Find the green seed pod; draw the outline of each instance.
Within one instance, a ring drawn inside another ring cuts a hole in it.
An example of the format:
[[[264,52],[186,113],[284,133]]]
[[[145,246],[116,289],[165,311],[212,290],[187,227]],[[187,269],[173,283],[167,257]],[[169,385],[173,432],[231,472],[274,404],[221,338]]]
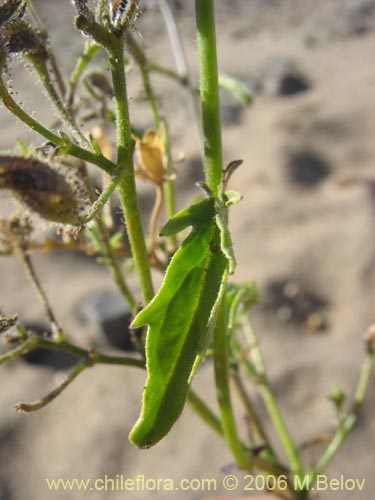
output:
[[[30,158],[29,159],[13,156],[2,156],[0,159],[0,188],[10,190],[12,194],[31,209],[45,219],[56,222],[78,226],[82,223],[82,214],[84,210],[83,203],[84,199],[83,194],[83,186],[74,184],[68,181],[66,177],[50,166],[36,159]]]

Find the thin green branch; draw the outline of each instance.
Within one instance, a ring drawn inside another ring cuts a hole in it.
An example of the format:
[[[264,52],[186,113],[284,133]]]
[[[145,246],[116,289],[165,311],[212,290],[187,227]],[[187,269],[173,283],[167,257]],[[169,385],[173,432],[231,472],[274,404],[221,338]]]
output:
[[[100,212],[104,207],[117,187],[119,183],[120,179],[120,175],[114,175],[109,181],[105,188],[99,196],[94,202],[91,206],[88,211],[85,215],[82,220],[82,224],[86,224],[92,220],[97,216],[98,216]]]
[[[200,416],[202,420],[218,434],[223,436],[223,432],[221,422],[220,420],[204,402],[202,399],[200,399],[194,391],[190,390],[188,394],[188,402],[193,410],[194,410],[196,414]]]
[[[221,423],[224,435],[231,451],[239,467],[243,468],[247,468],[251,467],[252,461],[252,455],[250,451],[246,449],[240,441],[232,407],[229,383],[228,339],[226,327],[227,323],[226,318],[226,308],[224,300],[220,307],[214,334],[213,342],[214,360],[215,377],[217,397],[220,409],[221,417]]]
[[[28,114],[17,104],[9,93],[1,77],[0,80],[0,100],[9,111],[13,114],[21,121],[31,129],[47,139],[49,141],[57,147],[61,148],[60,153],[70,155],[76,158],[96,165],[110,175],[114,174],[116,170],[116,165],[102,155],[100,154],[96,154],[86,150],[75,144],[64,133],[61,137],[55,134],[46,128]]]
[[[26,332],[27,339],[15,348],[0,356],[0,364],[3,364],[14,359],[20,355],[31,351],[37,347],[53,350],[66,352],[85,360],[90,359],[90,364],[107,364],[133,366],[139,368],[144,368],[144,360],[123,356],[112,356],[101,353],[94,350],[86,350],[75,345],[64,339],[57,341],[40,336],[32,332]]]
[[[172,163],[172,156],[171,149],[169,128],[166,122],[161,116],[153,88],[151,84],[149,73],[150,73],[150,66],[146,56],[140,45],[135,40],[128,30],[125,35],[126,44],[135,62],[139,66],[144,88],[153,113],[155,128],[159,129],[164,139],[164,148],[167,160],[167,167],[170,168]],[[164,187],[164,192],[165,208],[167,217],[170,218],[174,215],[176,211],[174,182],[171,180],[166,180],[163,185]],[[169,239],[170,239],[171,246],[176,247],[177,243],[176,235],[171,235]]]
[[[236,389],[244,408],[246,412],[247,417],[249,421],[250,432],[252,439],[254,445],[265,445],[268,451],[274,460],[277,460],[276,455],[273,449],[269,438],[257,414],[253,404],[244,386],[239,373],[233,373],[231,376],[234,385]]]
[[[15,404],[15,410],[20,413],[29,413],[33,412],[38,411],[46,406],[54,400],[58,396],[74,381],[77,376],[81,373],[89,366],[86,361],[82,361],[68,374],[63,382],[45,396],[39,400],[31,403],[26,403],[20,402]]]
[[[53,51],[49,45],[48,50],[48,55],[52,70],[55,76],[59,90],[61,95],[64,96],[66,91],[65,84],[63,79]],[[45,28],[38,14],[36,9],[33,4],[32,0],[27,0],[27,4],[28,10],[31,16],[34,20],[37,26],[43,33],[47,33]]]
[[[47,93],[59,114],[62,120],[71,131],[75,135],[77,140],[83,145],[91,147],[90,143],[82,133],[72,117],[69,113],[64,104],[60,98],[52,82],[49,74],[46,61],[40,62],[33,61],[35,69]]]
[[[121,180],[119,186],[119,193],[129,237],[136,269],[139,279],[144,303],[150,302],[154,295],[149,262],[141,216],[139,206],[135,182],[135,176],[133,160],[133,141],[131,136],[131,132],[126,84],[123,45],[123,39],[119,37],[108,51],[116,104],[117,132],[117,142],[118,156],[117,158],[118,168],[122,170]]]
[[[103,255],[108,261],[106,263],[112,273],[112,275],[119,289],[126,300],[131,310],[135,314],[138,307],[138,303],[135,297],[128,286],[123,275],[120,264],[111,243],[107,227],[106,226],[100,216],[96,222],[101,236],[101,240],[104,247]]]
[[[278,403],[266,374],[266,370],[264,360],[258,344],[256,336],[248,317],[247,316],[242,318],[242,326],[250,349],[251,355],[256,371],[257,380],[266,407],[275,429],[283,446],[289,461],[290,467],[295,474],[302,477],[303,473],[301,460],[297,449],[293,442],[292,438],[290,434],[280,410]]]
[[[357,421],[363,402],[368,391],[374,368],[374,348],[370,343],[367,347],[366,357],[363,363],[355,393],[354,400],[351,412],[340,422],[337,430],[330,443],[315,467],[309,474],[309,487],[311,488],[315,482],[318,475],[322,474],[345,442]]]
[[[221,193],[223,164],[222,156],[221,123],[219,94],[217,56],[216,49],[215,17],[213,0],[195,0],[198,49],[200,74],[200,90],[204,139],[205,165],[204,164],[206,183],[212,192],[216,197]]]
[[[138,66],[140,70],[142,80],[144,89],[146,93],[153,115],[154,120],[155,128],[159,128],[160,124],[160,115],[155,95],[150,81],[148,63],[146,56],[144,52],[129,31],[126,31],[125,36],[125,42],[128,49],[131,55]]]
[[[74,69],[69,79],[69,89],[66,101],[68,110],[71,114],[73,106],[76,90],[80,79],[87,66],[102,48],[101,46],[90,40],[89,42],[86,42],[85,48],[83,53],[78,60]]]

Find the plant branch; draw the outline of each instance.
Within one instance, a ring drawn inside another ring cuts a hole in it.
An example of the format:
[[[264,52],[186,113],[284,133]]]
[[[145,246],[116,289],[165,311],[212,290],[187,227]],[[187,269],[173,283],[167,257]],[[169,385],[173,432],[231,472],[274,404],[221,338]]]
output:
[[[90,41],[86,43],[85,48],[83,53],[78,60],[74,69],[69,79],[69,89],[66,101],[68,110],[71,114],[73,109],[75,95],[79,81],[83,72],[91,61],[102,48],[102,47],[94,42]]]
[[[221,193],[223,164],[222,157],[221,124],[219,95],[215,24],[214,0],[195,0],[198,49],[200,74],[200,90],[204,139],[205,165],[204,163],[206,183],[213,194],[217,196]]]
[[[27,113],[17,104],[9,93],[1,77],[0,80],[0,100],[9,111],[13,114],[21,121],[31,129],[44,137],[57,147],[61,148],[61,154],[68,154],[76,158],[96,165],[106,172],[110,175],[114,174],[116,170],[116,165],[102,155],[100,154],[96,154],[86,150],[75,144],[64,134],[61,136],[56,135],[38,122]]]
[[[15,410],[20,413],[29,413],[37,411],[43,408],[53,401],[60,394],[74,381],[77,376],[81,373],[89,366],[86,361],[82,361],[69,373],[63,382],[45,396],[39,400],[31,403],[26,403],[20,402],[15,404]]]
[[[127,31],[125,34],[125,38],[126,44],[134,60],[139,67],[145,91],[153,113],[155,128],[159,129],[162,134],[164,141],[164,148],[167,160],[167,169],[171,168],[172,158],[169,128],[165,120],[161,117],[153,88],[150,79],[150,67],[146,56],[140,45],[136,43],[134,37]],[[175,204],[175,197],[174,182],[169,179],[163,182],[164,190],[164,195],[166,214],[169,219],[176,213]],[[176,235],[170,235],[170,241],[173,247],[176,247],[177,242]]]
[[[83,145],[91,147],[90,143],[84,136],[78,127],[74,120],[65,107],[64,104],[57,93],[55,88],[52,82],[48,70],[46,61],[40,62],[33,61],[35,69],[47,93],[58,112],[62,120],[76,137],[79,142]]]
[[[227,323],[226,318],[226,309],[224,299],[220,307],[213,339],[214,363],[217,398],[221,414],[221,423],[224,435],[229,447],[232,452],[239,467],[244,468],[250,468],[252,461],[252,455],[250,451],[246,449],[240,441],[233,412],[229,384],[228,340],[226,327]]]
[[[374,347],[369,343],[366,350],[366,357],[363,363],[354,397],[354,400],[352,408],[349,414],[340,422],[337,430],[330,443],[315,467],[309,474],[309,487],[312,487],[318,475],[323,473],[326,468],[333,459],[348,437],[357,421],[364,399],[369,387],[374,368]]]
[[[64,338],[57,341],[40,336],[31,331],[26,333],[26,340],[16,347],[3,355],[0,356],[0,364],[3,364],[14,359],[20,355],[31,351],[37,347],[53,350],[66,352],[85,360],[86,359],[90,359],[90,364],[103,364],[124,365],[136,367],[140,368],[144,368],[144,364],[143,360],[124,356],[112,356],[101,353],[94,350],[87,350],[79,347],[71,343]]]
[[[139,279],[144,303],[147,304],[152,298],[154,294],[142,221],[139,206],[135,182],[135,176],[133,160],[133,141],[131,136],[131,132],[128,105],[123,48],[123,42],[122,38],[117,38],[114,44],[108,51],[116,104],[118,163],[118,168],[123,170],[119,187],[120,200],[122,205],[136,269]]]
[[[36,273],[30,257],[27,252],[27,250],[20,244],[19,250],[23,263],[32,282],[35,288],[48,317],[51,324],[53,333],[57,339],[60,335],[61,329],[58,325],[57,320],[47,296]]]
[[[303,472],[301,460],[297,449],[294,444],[279,407],[275,396],[266,374],[266,370],[264,360],[258,344],[256,336],[248,317],[247,316],[242,318],[242,326],[250,348],[252,357],[256,371],[256,376],[264,402],[275,429],[283,446],[289,461],[290,467],[295,474],[302,476]]]
[[[49,45],[48,52],[49,60],[51,64],[51,67],[56,79],[59,90],[61,95],[64,96],[66,91],[65,84],[58,66],[55,55],[50,46]],[[31,16],[34,20],[37,26],[42,32],[46,33],[46,30],[33,4],[32,0],[27,0],[27,4],[29,12]]]

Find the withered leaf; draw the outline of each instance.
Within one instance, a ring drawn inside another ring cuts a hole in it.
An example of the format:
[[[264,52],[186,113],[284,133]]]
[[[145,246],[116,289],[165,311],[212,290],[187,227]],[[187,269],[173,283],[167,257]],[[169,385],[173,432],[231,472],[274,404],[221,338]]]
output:
[[[140,176],[150,180],[158,185],[162,184],[166,176],[166,161],[163,140],[159,131],[150,129],[144,133],[142,140],[136,138],[136,151],[138,162],[138,172]]]
[[[22,202],[28,206],[32,211],[36,212],[42,217],[48,220],[61,223],[75,225],[80,225],[81,221],[82,205],[82,197],[78,191],[76,186],[69,182],[65,176],[47,164],[33,158],[26,158],[14,156],[0,156],[0,189],[7,189]]]

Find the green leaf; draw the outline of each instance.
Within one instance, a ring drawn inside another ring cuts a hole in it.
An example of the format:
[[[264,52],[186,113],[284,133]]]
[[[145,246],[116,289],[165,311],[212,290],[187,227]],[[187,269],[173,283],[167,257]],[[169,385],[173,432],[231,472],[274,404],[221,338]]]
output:
[[[163,235],[172,234],[192,225],[193,229],[174,256],[171,261],[161,288],[149,305],[137,315],[132,324],[133,329],[146,324],[149,325],[146,343],[146,353],[148,376],[144,392],[141,415],[130,433],[130,441],[140,448],[147,448],[155,444],[167,434],[183,410],[192,376],[215,323],[218,306],[226,281],[228,261],[221,249],[221,231],[216,223],[216,201],[212,196],[182,211],[171,219],[162,230]]]
[[[219,85],[221,88],[226,90],[234,96],[242,105],[247,106],[252,103],[252,98],[251,94],[246,86],[240,81],[232,77],[225,74],[219,74]]]

